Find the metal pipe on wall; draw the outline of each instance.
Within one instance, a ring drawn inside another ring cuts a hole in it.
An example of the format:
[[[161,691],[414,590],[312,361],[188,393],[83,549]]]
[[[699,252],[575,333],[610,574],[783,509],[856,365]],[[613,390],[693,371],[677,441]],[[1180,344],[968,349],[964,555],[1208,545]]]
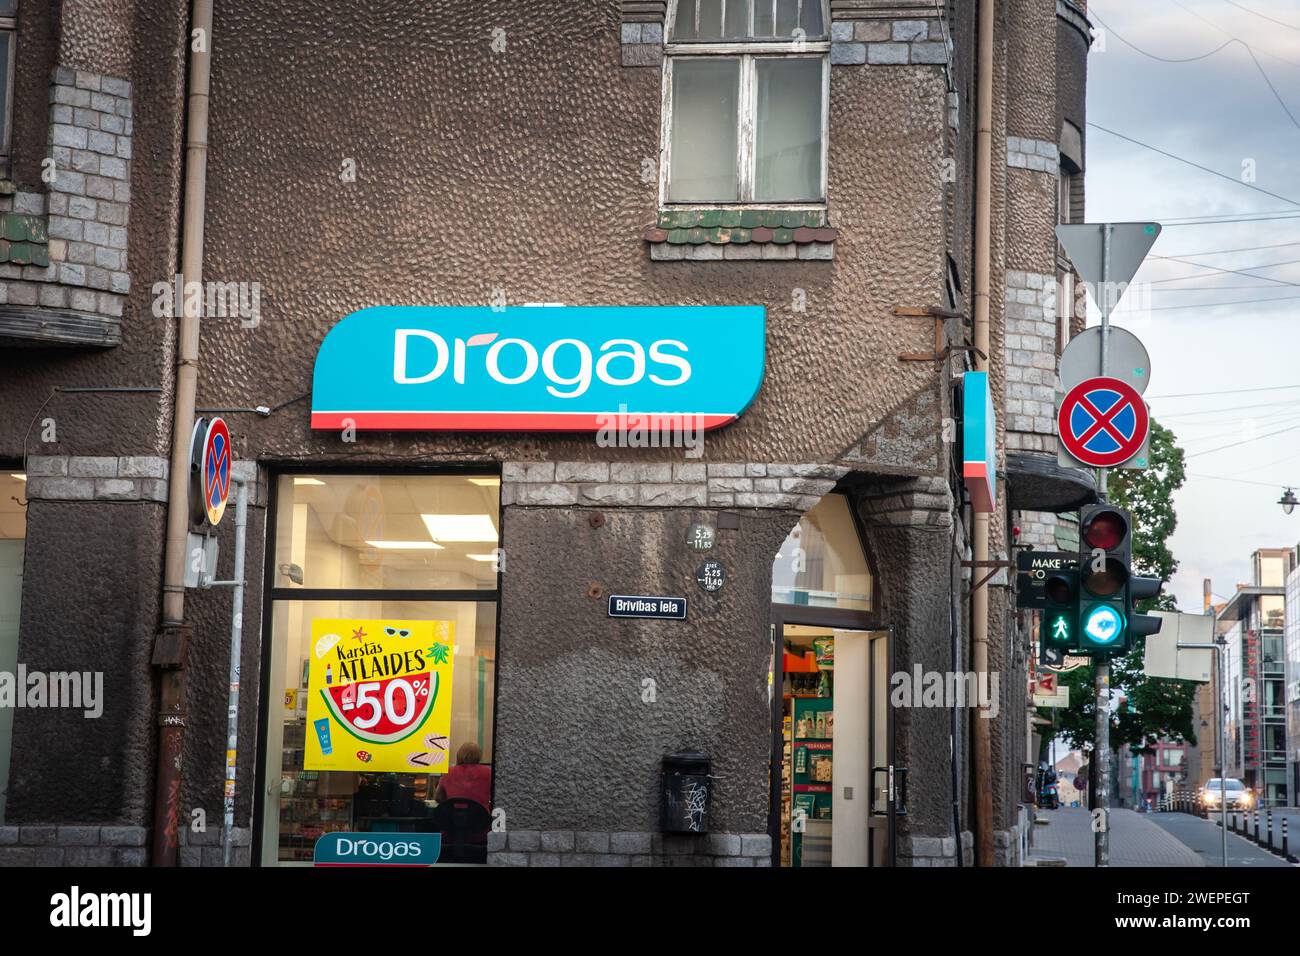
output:
[[[178,327],[176,392],[174,402],[162,602],[162,625],[153,660],[160,668],[159,746],[153,812],[152,863],[156,866],[177,866],[181,762],[185,717],[185,643],[181,631],[184,617],[184,576],[189,525],[188,486],[190,471],[190,438],[194,420],[197,384],[201,297],[181,294],[182,310]],[[206,183],[212,16],[212,0],[192,0],[186,119],[185,170],[181,248],[182,290],[202,281],[203,237]]]
[[[994,0],[981,0],[978,12],[976,195],[974,302],[974,341],[977,371],[989,371],[990,345],[992,127]],[[981,714],[975,713],[972,731],[973,746],[975,847],[977,866],[991,867],[995,864],[992,811],[992,776],[991,721]],[[986,584],[973,590],[971,597],[973,668],[977,674],[987,674],[989,666],[988,641],[988,588]],[[974,517],[972,556],[977,569],[989,560],[989,515],[976,513]]]

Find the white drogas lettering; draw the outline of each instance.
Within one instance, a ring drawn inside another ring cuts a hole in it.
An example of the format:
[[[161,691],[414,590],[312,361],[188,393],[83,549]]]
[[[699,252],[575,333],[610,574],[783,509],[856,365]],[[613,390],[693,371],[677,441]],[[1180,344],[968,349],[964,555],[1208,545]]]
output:
[[[653,374],[649,376],[651,382],[658,385],[671,387],[683,384],[691,377],[692,369],[689,361],[682,356],[664,354],[663,349],[667,347],[673,347],[679,349],[684,353],[689,351],[685,344],[676,340],[659,340],[652,344],[649,352],[651,360],[660,364],[677,368],[681,374],[676,380],[667,380]]]
[[[538,369],[539,361],[538,353],[533,345],[525,340],[517,338],[506,338],[495,342],[489,349],[486,356],[486,365],[489,375],[496,381],[502,384],[513,385],[522,383],[531,379]],[[523,372],[512,379],[502,375],[498,365],[500,353],[506,345],[517,345],[523,350],[525,357],[525,366]]]
[[[436,333],[421,329],[397,329],[395,335],[393,380],[398,384],[422,384],[436,380],[446,369],[449,359],[449,352],[445,340]],[[414,335],[432,342],[436,350],[437,358],[432,371],[422,376],[412,377],[407,370],[407,347],[408,339]]]
[[[547,392],[561,398],[573,398],[583,395],[591,385],[593,357],[589,347],[579,340],[570,338],[557,340],[548,346],[542,356],[542,369],[545,376],[555,385],[547,385]],[[578,370],[574,376],[566,378],[559,375],[555,367],[555,355],[560,348],[567,345],[576,349],[578,356]],[[570,392],[561,392],[557,386],[574,386]]]
[[[615,386],[625,386],[634,384],[642,379],[645,373],[645,351],[642,345],[634,340],[622,339],[613,339],[601,345],[600,350],[603,354],[597,362],[596,373],[602,382]],[[632,362],[632,372],[627,378],[615,378],[608,373],[609,366],[614,360],[621,358],[626,359]],[[607,351],[615,346],[628,346],[626,350]]]

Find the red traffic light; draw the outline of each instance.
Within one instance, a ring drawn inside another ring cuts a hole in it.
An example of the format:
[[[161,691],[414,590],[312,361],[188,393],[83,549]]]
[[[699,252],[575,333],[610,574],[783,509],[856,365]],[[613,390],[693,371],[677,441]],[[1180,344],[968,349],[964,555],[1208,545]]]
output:
[[[1111,510],[1095,512],[1081,531],[1081,536],[1090,548],[1108,551],[1115,549],[1124,541],[1128,534],[1128,523],[1119,512]]]

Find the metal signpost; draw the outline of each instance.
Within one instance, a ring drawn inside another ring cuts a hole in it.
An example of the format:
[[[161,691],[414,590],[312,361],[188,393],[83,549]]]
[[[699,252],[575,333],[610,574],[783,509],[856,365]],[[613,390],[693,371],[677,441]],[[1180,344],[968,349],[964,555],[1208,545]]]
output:
[[[1109,378],[1110,313],[1159,235],[1162,227],[1156,223],[1059,224],[1056,234],[1076,270],[1092,290],[1093,299],[1101,315],[1099,347],[1099,377],[1094,383]],[[1094,858],[1096,867],[1109,866],[1108,820],[1110,755],[1109,726],[1109,660],[1102,655],[1096,658],[1095,757],[1097,782],[1097,805],[1094,809]],[[1107,466],[1099,467],[1098,489],[1104,501],[1107,489]],[[1116,280],[1118,294],[1112,294],[1112,275]],[[1145,410],[1139,397],[1136,404]],[[1112,406],[1102,413],[1116,411]]]
[[[228,867],[231,861],[236,783],[240,666],[241,659],[248,493],[248,485],[239,482],[236,505],[234,571],[231,581],[212,580],[216,570],[217,552],[214,531],[223,518],[230,495],[234,457],[228,428],[220,417],[209,421],[198,419],[192,434],[190,505],[192,522],[207,527],[203,534],[190,534],[192,560],[188,563],[187,586],[233,588],[229,674],[227,745],[223,805],[222,849],[224,865]],[[196,567],[192,557],[202,553],[201,570]]]

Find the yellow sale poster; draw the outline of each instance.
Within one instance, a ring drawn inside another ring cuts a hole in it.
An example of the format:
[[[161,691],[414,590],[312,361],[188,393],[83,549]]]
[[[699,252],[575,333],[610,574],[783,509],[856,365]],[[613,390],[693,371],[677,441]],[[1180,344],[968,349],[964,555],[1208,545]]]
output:
[[[448,771],[455,622],[328,619],[312,621],[312,646],[309,666],[307,713],[308,729],[304,762],[305,769],[419,773]]]

